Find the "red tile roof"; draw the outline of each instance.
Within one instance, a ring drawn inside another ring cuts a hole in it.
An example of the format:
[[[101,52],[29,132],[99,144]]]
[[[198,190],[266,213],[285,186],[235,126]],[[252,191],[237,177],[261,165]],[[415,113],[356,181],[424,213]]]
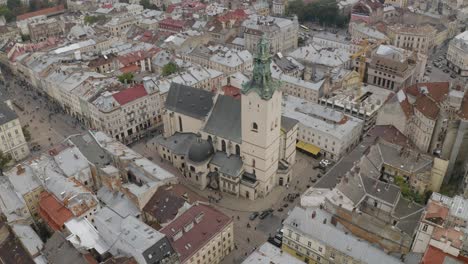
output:
[[[430,200],[427,205],[426,212],[424,216],[424,218],[430,221],[440,225],[441,224],[446,220],[449,214],[449,208],[435,201],[431,200]]]
[[[47,8],[39,10],[32,12],[27,13],[17,16],[16,20],[18,21],[27,19],[33,17],[44,15],[50,15],[63,12],[65,11],[64,5],[58,5],[58,6]]]
[[[165,187],[160,187],[146,204],[143,209],[143,211],[155,218],[158,224],[164,224],[170,221],[175,218],[179,211],[185,203],[193,204],[198,201],[207,202],[205,198],[197,194],[183,185],[179,184],[176,184]]]
[[[146,50],[132,52],[118,57],[119,62],[124,66],[128,66],[129,65],[145,59],[150,58],[154,55],[160,51],[160,49],[154,48],[147,51],[144,51]]]
[[[400,105],[407,118],[411,117],[413,114],[413,107],[409,101],[405,93],[405,99],[401,101],[400,100]],[[395,97],[398,101],[398,94],[395,94]],[[401,92],[403,92],[402,90]]]
[[[242,9],[238,9],[231,11],[226,13],[226,14],[218,16],[217,20],[221,22],[226,22],[232,20],[239,21],[244,20],[248,17],[244,10]]]
[[[368,134],[371,135],[376,136],[390,143],[395,144],[396,144],[403,147],[412,148],[413,146],[412,142],[402,133],[396,128],[392,125],[376,125],[370,130],[369,130]]]
[[[44,221],[54,230],[58,231],[62,230],[62,226],[71,218],[73,217],[73,215],[70,210],[69,210],[64,206],[51,194],[47,192],[43,192],[40,196],[39,205],[39,214]]]
[[[460,106],[459,116],[464,119],[468,119],[468,92],[465,92],[464,97],[462,101],[461,108]]]
[[[162,229],[160,231],[168,237],[172,246],[179,255],[179,258],[182,263],[189,258],[211,240],[213,236],[222,231],[227,225],[231,223],[232,219],[221,212],[210,206],[202,204],[198,204],[193,206],[186,211]],[[184,229],[189,223],[193,223],[193,227],[186,232]],[[195,223],[195,218],[203,214],[200,223]],[[181,237],[175,240],[174,237],[179,231],[183,232]]]
[[[436,102],[435,103],[432,99],[425,95],[420,95],[416,100],[414,104],[414,107],[420,112],[428,118],[435,120],[437,118],[440,111],[439,107]]]
[[[426,94],[430,96],[433,100],[439,103],[445,100],[448,95],[449,91],[449,82],[431,82],[429,83],[418,83],[405,88],[405,92],[408,94],[416,97],[422,95]]]
[[[224,95],[230,96],[236,99],[240,99],[241,96],[240,89],[231,85],[225,85],[227,86],[223,86],[222,89],[224,93]]]
[[[429,246],[426,251],[422,259],[421,264],[443,264],[446,258],[450,258],[454,260],[457,260],[460,264],[463,263],[468,263],[468,258],[460,256],[456,257],[453,256],[443,252],[443,251],[439,249],[432,246]],[[456,263],[458,262],[454,262],[452,263]]]
[[[140,67],[139,66],[135,64],[133,64],[120,68],[120,71],[123,73],[135,73],[139,71],[140,69]]]
[[[130,102],[147,95],[147,93],[143,85],[144,84],[138,84],[138,85],[128,88],[117,93],[113,94],[114,99],[121,105],[124,105]]]

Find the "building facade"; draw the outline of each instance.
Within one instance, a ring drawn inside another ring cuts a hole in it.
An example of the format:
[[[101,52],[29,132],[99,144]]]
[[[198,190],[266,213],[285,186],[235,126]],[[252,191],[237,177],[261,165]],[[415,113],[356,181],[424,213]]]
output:
[[[465,31],[454,38],[450,41],[449,46],[447,53],[447,63],[449,67],[454,71],[461,76],[468,76],[468,31]]]
[[[18,117],[14,111],[4,102],[0,102],[0,143],[0,151],[6,155],[10,155],[13,160],[17,161],[21,160],[25,158],[30,154],[29,149],[25,138],[23,132],[21,124]]]
[[[244,32],[245,48],[252,53],[257,50],[257,45],[262,37],[265,36],[270,43],[271,51],[274,54],[278,52],[282,52],[294,49],[298,47],[298,38],[299,24],[296,16],[291,19],[266,16],[268,17],[261,17],[253,15],[241,25],[245,28]]]
[[[166,99],[166,110],[163,116],[164,122],[164,135],[158,138],[157,150],[161,157],[172,162],[191,183],[203,189],[209,186],[216,189],[220,187],[232,194],[250,199],[266,196],[277,185],[284,185],[291,181],[291,165],[295,163],[295,150],[288,145],[288,151],[280,152],[281,137],[285,137],[289,133],[281,133],[281,126],[287,131],[298,128],[293,125],[286,129],[281,123],[281,94],[279,83],[272,78],[270,68],[271,57],[269,53],[267,40],[263,38],[258,47],[258,51],[254,61],[254,70],[252,79],[243,85],[241,100],[225,95],[219,95],[206,91],[182,85],[172,84]],[[290,142],[290,138],[284,140]]]

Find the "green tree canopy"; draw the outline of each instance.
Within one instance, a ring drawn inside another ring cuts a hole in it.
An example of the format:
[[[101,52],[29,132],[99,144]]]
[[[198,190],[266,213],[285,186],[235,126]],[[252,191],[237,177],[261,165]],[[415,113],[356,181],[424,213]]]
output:
[[[323,25],[330,26],[334,25],[336,26],[343,27],[348,23],[349,17],[342,15],[335,1],[323,0],[306,4],[304,4],[303,0],[294,0],[288,4],[287,13],[290,15],[296,14],[301,23],[308,22],[317,22]]]
[[[105,20],[107,18],[103,15],[91,16],[88,15],[84,17],[84,20],[85,24],[93,24],[98,22],[101,21]]]
[[[118,76],[118,80],[122,83],[129,83],[133,80],[134,76],[133,73],[123,73],[122,75]]]
[[[172,74],[176,72],[177,72],[178,68],[177,64],[174,62],[169,62],[164,66],[162,70],[162,74],[163,76],[167,76]]]
[[[4,154],[1,150],[0,152],[0,172],[4,172],[3,171],[10,162],[12,159],[11,155],[9,154]]]
[[[29,142],[31,139],[31,134],[27,127],[27,125],[26,125],[22,127],[22,131],[25,138],[25,140]]]

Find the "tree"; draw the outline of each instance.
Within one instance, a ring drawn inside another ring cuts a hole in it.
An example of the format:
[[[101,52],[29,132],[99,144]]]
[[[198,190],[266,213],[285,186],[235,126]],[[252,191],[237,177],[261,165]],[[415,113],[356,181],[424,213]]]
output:
[[[125,84],[129,83],[133,80],[134,76],[133,73],[123,73],[122,75],[118,76],[118,80],[122,83],[126,83]]]
[[[101,21],[105,20],[107,18],[103,15],[93,16],[88,16],[88,15],[84,17],[84,20],[85,24],[93,24],[98,22]]]
[[[169,62],[164,66],[162,70],[162,74],[163,76],[167,76],[172,74],[176,72],[177,72],[178,68],[177,64],[173,62]]]
[[[6,6],[1,6],[0,9],[0,16],[4,16],[7,22],[10,22],[14,20],[15,18],[15,17],[12,11]]]
[[[5,155],[1,150],[0,152],[0,172],[3,172],[4,168],[9,164],[12,159],[11,155],[9,154]]]
[[[330,26],[331,25],[342,27],[346,26],[346,24],[349,18],[340,14],[340,12],[336,2],[335,1],[321,0],[312,3],[304,4],[303,0],[294,0],[288,4],[287,13],[289,15],[297,15],[299,20],[301,23],[308,22],[318,22],[322,25]]]
[[[29,130],[27,129],[27,125],[26,125],[22,127],[22,131],[26,141],[29,142],[31,139],[31,134]]]

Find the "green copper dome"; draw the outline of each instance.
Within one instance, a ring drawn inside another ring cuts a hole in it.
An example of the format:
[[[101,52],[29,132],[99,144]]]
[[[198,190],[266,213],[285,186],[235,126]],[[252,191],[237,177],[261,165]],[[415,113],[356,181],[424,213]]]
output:
[[[251,80],[247,83],[243,85],[242,93],[247,94],[251,91],[255,91],[261,98],[265,100],[269,100],[272,96],[276,89],[280,87],[280,82],[272,78],[270,67],[271,61],[271,56],[269,50],[269,43],[263,35],[258,44],[257,49],[257,53],[255,54],[254,63],[253,76]]]

